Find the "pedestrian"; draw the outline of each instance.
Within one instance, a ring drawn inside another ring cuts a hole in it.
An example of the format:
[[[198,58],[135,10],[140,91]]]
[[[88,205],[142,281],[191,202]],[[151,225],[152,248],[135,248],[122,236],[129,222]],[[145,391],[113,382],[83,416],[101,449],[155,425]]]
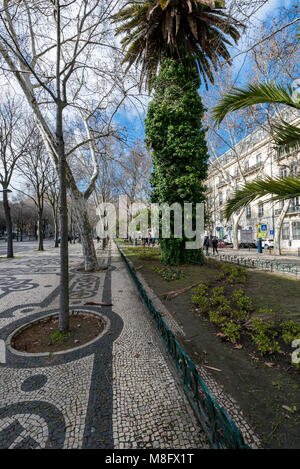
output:
[[[214,236],[212,240],[213,254],[215,254],[215,251],[217,255],[218,253],[218,248],[217,250],[218,244],[218,239]]]
[[[97,243],[101,242],[100,241],[100,237],[98,235],[97,237],[96,240],[97,238]]]
[[[205,254],[208,255],[209,247],[209,238],[207,235],[204,240],[203,246],[205,250]]]

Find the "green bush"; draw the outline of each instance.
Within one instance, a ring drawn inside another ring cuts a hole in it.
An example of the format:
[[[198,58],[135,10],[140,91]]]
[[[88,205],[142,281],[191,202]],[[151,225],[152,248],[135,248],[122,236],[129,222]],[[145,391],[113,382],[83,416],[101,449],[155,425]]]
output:
[[[247,270],[243,267],[238,265],[227,264],[223,264],[221,268],[221,271],[217,277],[218,280],[225,280],[229,283],[231,284],[240,283],[245,283],[248,274]]]
[[[292,320],[288,320],[290,321],[285,321],[280,324],[280,325],[282,332],[282,337],[283,341],[287,344],[291,344],[294,339],[300,339],[300,325]]]
[[[192,303],[200,309],[201,309],[202,314],[208,311],[209,305],[209,301],[207,297],[205,295],[207,291],[208,286],[205,284],[200,284],[194,289],[192,291],[193,294],[191,298]]]
[[[239,288],[235,290],[232,295],[234,300],[239,308],[248,312],[252,310],[253,308],[252,302],[251,298],[247,296],[244,294],[244,290],[241,288]]]
[[[222,316],[222,311],[209,311],[209,315],[210,321],[214,324],[219,327],[222,327],[225,322],[227,319],[227,317],[223,315]]]
[[[216,287],[212,289],[211,294],[211,303],[216,307],[219,309],[222,309],[223,313],[225,313],[229,314],[231,310],[229,301],[227,299],[224,294],[224,287]]]
[[[242,310],[243,309],[239,310],[232,310],[231,312],[231,316],[235,321],[240,322],[244,322],[246,319],[248,315],[248,312],[246,310]]]
[[[278,343],[274,338],[278,335],[277,331],[275,329],[275,323],[271,321],[262,322],[264,321],[261,319],[255,318],[251,320],[253,334],[251,335],[252,339],[257,346],[262,355],[269,353],[279,352],[281,351],[280,347]]]
[[[222,325],[221,329],[225,335],[232,343],[236,343],[237,339],[241,338],[240,337],[240,332],[241,326],[231,320]]]

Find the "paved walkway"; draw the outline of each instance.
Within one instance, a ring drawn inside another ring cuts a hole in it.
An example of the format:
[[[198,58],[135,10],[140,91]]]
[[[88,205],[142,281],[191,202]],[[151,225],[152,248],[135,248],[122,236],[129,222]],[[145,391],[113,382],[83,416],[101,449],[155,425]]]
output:
[[[116,250],[101,252],[101,262],[109,268],[97,273],[83,273],[76,271],[82,262],[81,245],[72,245],[70,249],[70,288],[71,310],[89,310],[103,315],[109,327],[104,335],[91,344],[70,352],[49,356],[30,356],[18,355],[7,349],[6,363],[0,365],[0,448],[173,448],[207,448],[208,444],[189,407],[170,369],[156,332],[139,298],[127,271]],[[18,327],[45,314],[57,311],[59,299],[59,262],[58,251],[52,248],[43,253],[31,252],[12,260],[0,260],[0,339],[5,340]],[[83,306],[87,302],[100,302],[113,303],[113,307]]]

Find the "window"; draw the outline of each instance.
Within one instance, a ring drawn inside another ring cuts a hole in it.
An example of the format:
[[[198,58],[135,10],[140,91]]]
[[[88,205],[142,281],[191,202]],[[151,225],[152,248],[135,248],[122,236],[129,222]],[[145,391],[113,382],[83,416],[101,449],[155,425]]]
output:
[[[292,236],[294,240],[296,240],[300,239],[300,222],[292,222]]]
[[[223,220],[223,212],[221,209],[220,214],[220,216],[219,217],[221,223]]]
[[[264,215],[264,208],[263,203],[260,203],[258,207],[258,216],[261,217]]]
[[[238,175],[238,167],[237,165],[234,169],[234,176],[237,177]]]
[[[290,169],[291,175],[297,175],[297,163],[295,162],[293,162]]]
[[[291,199],[289,209],[294,212],[299,210],[299,204],[298,197],[293,197],[295,198]]]
[[[279,176],[282,177],[286,177],[287,175],[287,167],[285,166],[281,166],[279,169]]]
[[[282,240],[289,240],[290,238],[290,228],[289,223],[283,223],[282,228]]]
[[[226,192],[226,200],[229,200],[230,198],[231,193],[230,189],[227,189]]]
[[[248,170],[249,168],[249,161],[246,161],[244,166],[245,170]]]
[[[221,192],[219,192],[219,205],[222,205],[223,203],[223,193]]]
[[[260,164],[261,162],[261,154],[260,153],[256,155],[256,164]]]
[[[247,219],[251,218],[251,207],[249,204],[246,208],[246,217]]]

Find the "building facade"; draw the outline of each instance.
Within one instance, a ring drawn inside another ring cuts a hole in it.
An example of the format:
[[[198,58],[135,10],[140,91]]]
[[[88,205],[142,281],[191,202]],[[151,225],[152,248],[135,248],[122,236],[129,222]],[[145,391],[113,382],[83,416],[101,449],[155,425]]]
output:
[[[207,201],[208,215],[207,234],[216,236],[220,239],[234,243],[235,248],[241,242],[256,242],[259,237],[267,239],[275,239],[276,244],[280,246],[282,251],[298,252],[300,248],[300,201],[298,197],[290,201],[271,203],[267,201],[268,196],[253,202],[244,209],[234,214],[230,219],[226,220],[223,213],[226,201],[230,198],[231,194],[245,183],[257,178],[263,178],[267,175],[272,177],[294,175],[300,174],[300,151],[293,151],[279,155],[268,133],[262,129],[258,129],[246,137],[231,149],[218,157],[210,160],[208,176],[206,183],[207,187]],[[288,119],[295,124],[299,123],[299,114]]]

